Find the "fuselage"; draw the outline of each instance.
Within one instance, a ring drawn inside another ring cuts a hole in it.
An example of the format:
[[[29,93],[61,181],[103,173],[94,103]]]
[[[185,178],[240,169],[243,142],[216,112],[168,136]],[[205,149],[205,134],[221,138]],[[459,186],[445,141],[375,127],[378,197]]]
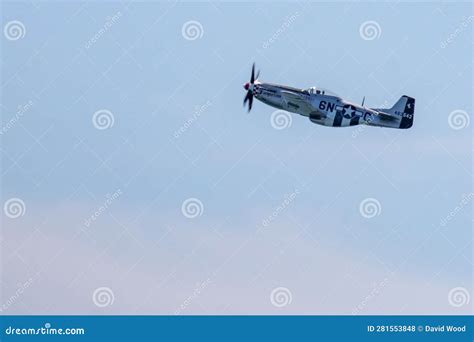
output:
[[[353,126],[358,124],[379,125],[384,125],[379,121],[377,116],[378,112],[372,109],[357,105],[344,100],[338,96],[327,94],[323,91],[315,88],[301,89],[280,85],[267,83],[263,83],[257,80],[253,85],[253,95],[260,101],[270,106],[283,110],[299,114],[307,117],[314,123],[326,126],[337,127]]]

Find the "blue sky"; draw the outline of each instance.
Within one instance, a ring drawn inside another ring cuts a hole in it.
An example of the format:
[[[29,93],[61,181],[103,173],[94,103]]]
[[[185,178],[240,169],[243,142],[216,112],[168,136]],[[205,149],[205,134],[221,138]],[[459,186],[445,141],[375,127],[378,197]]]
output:
[[[460,287],[472,294],[472,130],[468,120],[472,113],[472,8],[470,3],[276,3],[76,2],[2,3],[2,26],[20,20],[24,36],[12,40],[4,30],[1,53],[2,91],[2,204],[15,197],[24,201],[24,215],[15,219],[2,215],[3,303],[15,293],[19,284],[33,276],[34,282],[8,309],[13,313],[173,313],[202,281],[209,285],[186,306],[185,313],[324,313],[349,314],[370,295],[361,313],[467,313],[468,305],[458,307],[448,304],[448,291]],[[390,106],[403,94],[417,98],[414,125],[409,131],[368,127],[334,128],[320,127],[293,113],[290,126],[277,131],[270,123],[274,109],[257,102],[249,115],[242,106],[244,82],[248,82],[253,61],[261,71],[261,80],[305,88],[313,85],[329,89],[345,98],[371,107]],[[97,308],[90,299],[93,291],[104,285],[113,290],[115,302],[106,308]],[[283,308],[276,308],[268,299],[273,288],[289,288],[293,301]],[[182,214],[182,203],[190,197],[200,200],[199,217],[189,218]],[[95,128],[93,114],[103,109],[112,114],[113,125],[105,129]],[[360,203],[368,198],[378,201],[376,217],[361,216]],[[365,40],[359,30],[366,22],[375,22],[376,36]],[[183,36],[183,25],[197,21],[198,39]],[[121,191],[87,228],[84,222],[98,211],[116,191]],[[262,219],[273,217],[269,227],[262,227]],[[461,127],[448,118],[461,117]],[[285,198],[296,192],[294,199],[285,205]],[[388,277],[387,285],[376,285]]]

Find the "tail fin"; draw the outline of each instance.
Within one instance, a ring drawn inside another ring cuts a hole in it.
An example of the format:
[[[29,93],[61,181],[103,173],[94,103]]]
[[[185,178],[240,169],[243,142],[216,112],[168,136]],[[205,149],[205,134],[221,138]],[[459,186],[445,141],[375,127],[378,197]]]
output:
[[[406,129],[412,127],[414,118],[415,100],[414,98],[404,95],[396,102],[392,108],[384,110],[388,114],[401,117],[400,125],[399,128]]]
[[[390,108],[370,108],[377,112],[378,121],[372,124],[378,126],[395,128],[406,129],[412,127],[414,118],[415,100],[414,98],[404,95]]]

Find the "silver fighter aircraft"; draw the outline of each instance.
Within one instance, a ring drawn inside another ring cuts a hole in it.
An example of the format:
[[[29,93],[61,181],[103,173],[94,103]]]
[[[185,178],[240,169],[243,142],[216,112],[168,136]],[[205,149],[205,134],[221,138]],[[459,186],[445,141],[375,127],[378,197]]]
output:
[[[244,106],[248,101],[248,112],[252,107],[254,97],[264,103],[273,107],[302,115],[308,117],[311,122],[325,126],[338,127],[352,126],[362,124],[375,126],[405,129],[412,127],[414,118],[415,100],[414,98],[404,95],[390,108],[370,108],[364,107],[364,99],[361,105],[357,105],[325,91],[314,87],[306,89],[301,89],[280,85],[261,82],[258,78],[259,72],[255,75],[255,64],[253,64],[250,81],[243,86],[247,92],[244,101]]]

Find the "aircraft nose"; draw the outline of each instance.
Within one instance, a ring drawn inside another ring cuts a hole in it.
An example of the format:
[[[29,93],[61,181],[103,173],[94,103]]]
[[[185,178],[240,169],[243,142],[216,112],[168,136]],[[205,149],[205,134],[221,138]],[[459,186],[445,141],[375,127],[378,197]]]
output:
[[[245,91],[246,90],[249,90],[250,86],[251,85],[247,82],[244,86]]]

